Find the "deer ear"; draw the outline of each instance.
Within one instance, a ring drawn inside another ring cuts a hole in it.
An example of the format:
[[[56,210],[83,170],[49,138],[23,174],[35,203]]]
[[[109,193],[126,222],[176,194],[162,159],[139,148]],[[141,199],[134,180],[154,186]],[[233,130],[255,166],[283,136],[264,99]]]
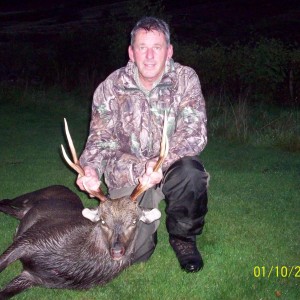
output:
[[[86,208],[82,210],[82,215],[86,218],[93,222],[96,222],[100,220],[99,214],[98,212],[98,208],[92,209]]]
[[[151,210],[145,209],[143,209],[145,208],[141,209],[141,215],[140,220],[145,223],[148,224],[149,224],[161,218],[161,212],[156,208],[155,208]]]

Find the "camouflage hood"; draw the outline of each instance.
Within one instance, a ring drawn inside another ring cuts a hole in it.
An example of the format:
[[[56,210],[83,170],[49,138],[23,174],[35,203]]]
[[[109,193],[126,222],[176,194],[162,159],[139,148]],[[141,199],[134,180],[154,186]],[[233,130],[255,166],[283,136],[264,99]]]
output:
[[[170,60],[166,63],[165,72],[160,80],[156,83],[151,91],[146,91],[139,85],[136,66],[131,61],[124,67],[115,71],[103,82],[99,85],[94,94],[92,109],[92,115],[90,127],[90,132],[85,149],[80,158],[80,163],[84,166],[90,166],[96,169],[100,177],[104,174],[106,184],[113,189],[133,186],[138,183],[138,178],[144,171],[146,162],[150,159],[158,156],[162,130],[164,114],[166,111],[168,118],[168,134],[170,145],[169,155],[163,166],[164,170],[175,161],[184,156],[190,156],[199,154],[205,146],[207,141],[205,104],[198,77],[193,69],[181,65]]]

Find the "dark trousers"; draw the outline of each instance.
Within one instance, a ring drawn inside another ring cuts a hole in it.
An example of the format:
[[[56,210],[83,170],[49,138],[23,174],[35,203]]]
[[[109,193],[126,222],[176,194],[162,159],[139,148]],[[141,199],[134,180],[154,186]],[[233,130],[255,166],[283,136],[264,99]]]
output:
[[[206,173],[202,164],[197,156],[181,158],[170,166],[164,175],[162,191],[165,196],[165,200],[167,205],[166,210],[166,223],[167,229],[170,235],[189,240],[195,240],[196,236],[201,233],[204,225],[204,218],[207,212],[207,194],[208,174]]]
[[[153,208],[158,206],[159,201],[164,197],[166,202],[166,221],[167,229],[170,235],[189,241],[196,241],[196,235],[201,234],[204,224],[204,218],[207,211],[207,193],[208,175],[205,171],[203,166],[198,157],[185,157],[172,164],[164,174],[164,177],[159,187],[146,191],[141,198],[139,204],[143,207]],[[139,221],[138,235],[136,241],[136,247],[133,262],[137,262],[146,261],[152,254],[156,246],[157,238],[156,230],[160,221],[149,224],[145,224]],[[153,193],[157,189],[161,191],[157,194]]]

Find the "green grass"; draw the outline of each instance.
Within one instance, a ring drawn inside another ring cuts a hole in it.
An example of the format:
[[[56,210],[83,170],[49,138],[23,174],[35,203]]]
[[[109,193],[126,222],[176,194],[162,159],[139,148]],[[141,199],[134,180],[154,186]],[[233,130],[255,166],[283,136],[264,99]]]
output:
[[[187,274],[181,271],[174,254],[168,243],[168,237],[164,223],[165,218],[163,201],[160,206],[163,215],[159,232],[159,240],[156,251],[148,262],[132,266],[107,285],[86,291],[54,290],[42,288],[33,288],[19,295],[14,299],[78,299],[82,300],[105,299],[170,299],[174,300],[191,299],[209,300],[222,299],[277,299],[276,292],[281,294],[280,299],[300,299],[300,269],[295,279],[296,270],[286,279],[283,267],[300,266],[300,204],[299,200],[300,182],[300,154],[266,146],[232,143],[212,138],[201,157],[211,175],[209,194],[209,210],[204,231],[197,242],[205,260],[205,267],[201,272],[194,274]],[[61,157],[59,145],[65,142],[63,131],[63,116],[68,118],[69,126],[77,148],[80,153],[86,139],[89,111],[84,98],[77,95],[55,92],[43,93],[28,93],[17,96],[6,90],[5,98],[3,91],[1,95],[0,126],[0,199],[9,198],[53,184],[62,184],[69,187],[80,195],[86,205],[97,205],[94,201],[89,199],[77,190],[74,184],[76,176],[64,163]],[[0,253],[11,243],[13,234],[18,223],[15,219],[0,213]],[[20,272],[21,264],[17,261],[0,274],[0,288],[4,287],[6,283]],[[254,275],[255,266],[260,266],[261,274],[258,279]],[[273,265],[274,269],[268,279],[268,274]],[[279,266],[279,274],[276,274],[276,266]],[[263,278],[263,266],[266,273]]]
[[[267,105],[263,103],[256,105],[248,101],[247,98],[241,99],[228,99],[224,96],[219,99],[215,97],[207,97],[207,107],[209,119],[208,121],[210,137],[217,138],[221,137],[231,141],[237,141],[262,146],[262,145],[276,147],[291,152],[300,152],[300,115],[299,106],[289,107],[280,107],[272,105]]]

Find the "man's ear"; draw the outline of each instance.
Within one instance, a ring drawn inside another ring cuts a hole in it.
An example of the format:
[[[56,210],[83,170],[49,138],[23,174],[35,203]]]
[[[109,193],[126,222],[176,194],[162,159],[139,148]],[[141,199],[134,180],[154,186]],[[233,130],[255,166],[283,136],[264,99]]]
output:
[[[150,209],[141,208],[141,215],[140,220],[143,222],[147,224],[149,224],[161,218],[161,212],[156,208],[149,210]]]
[[[131,44],[128,48],[128,53],[129,57],[132,62],[135,62],[134,55],[134,51],[132,46]]]
[[[168,52],[167,57],[169,59],[171,59],[173,55],[173,46],[171,43],[168,48]]]

